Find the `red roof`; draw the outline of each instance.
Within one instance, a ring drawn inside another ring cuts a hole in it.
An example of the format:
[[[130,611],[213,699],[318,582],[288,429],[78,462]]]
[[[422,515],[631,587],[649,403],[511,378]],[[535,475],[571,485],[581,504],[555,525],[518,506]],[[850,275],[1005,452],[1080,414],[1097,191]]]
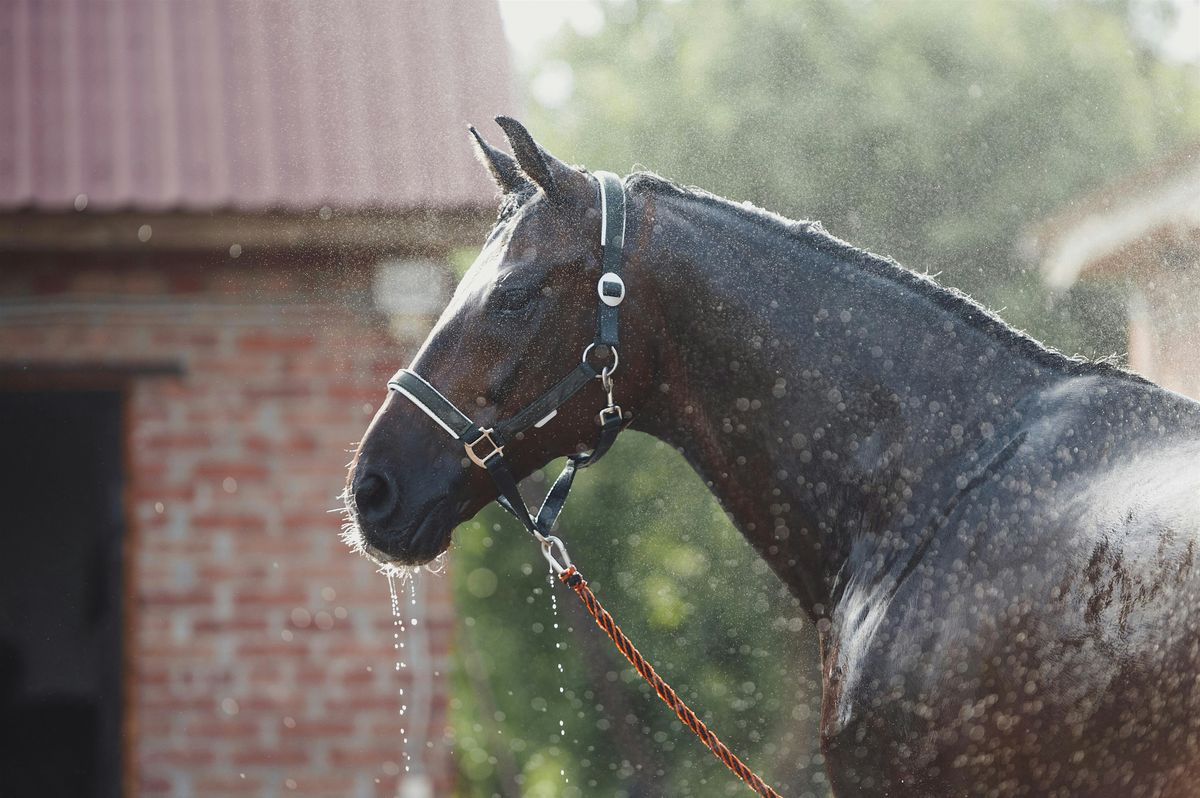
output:
[[[513,109],[508,57],[496,0],[421,1],[358,0],[324,3],[277,0],[4,0],[0,10],[0,211],[28,209],[65,210],[85,203],[88,210],[234,210],[450,207],[490,203],[494,189],[473,156],[465,126]]]

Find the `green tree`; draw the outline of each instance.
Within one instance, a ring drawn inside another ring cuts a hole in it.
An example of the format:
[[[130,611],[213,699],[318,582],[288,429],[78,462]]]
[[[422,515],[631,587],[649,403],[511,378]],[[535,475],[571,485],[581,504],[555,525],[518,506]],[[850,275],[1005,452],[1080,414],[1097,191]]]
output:
[[[1131,32],[1128,2],[908,2],[873,0],[764,1],[606,5],[606,24],[596,36],[566,35],[546,62],[573,74],[573,92],[563,107],[533,109],[531,128],[558,156],[618,171],[644,166],[672,178],[800,218],[821,219],[831,232],[969,291],[1016,323],[1069,351],[1108,352],[1124,348],[1120,307],[1102,287],[1052,303],[1017,247],[1022,231],[1072,198],[1157,157],[1200,131],[1200,93],[1194,72],[1162,63]],[[607,460],[583,476],[563,520],[563,535],[597,593],[651,660],[732,746],[787,796],[825,794],[816,734],[820,687],[813,633],[798,608],[741,539],[679,456],[650,438],[627,433]],[[560,588],[556,617],[540,554],[520,527],[495,510],[459,530],[452,568],[461,614],[459,663],[452,708],[465,795],[741,795],[744,790],[674,720]]]
[[[1119,325],[1111,323],[1098,337],[1093,319],[1049,311],[1037,277],[1019,251],[1019,233],[1082,193],[1150,161],[1200,132],[1200,99],[1195,72],[1149,58],[1131,35],[1131,3],[832,0],[687,4],[636,3],[610,6],[608,23],[597,37],[568,35],[548,61],[568,64],[575,88],[564,108],[533,108],[534,129],[561,156],[617,171],[643,165],[674,179],[799,218],[819,219],[835,234],[962,288],[1067,351],[1109,353],[1124,346]]]

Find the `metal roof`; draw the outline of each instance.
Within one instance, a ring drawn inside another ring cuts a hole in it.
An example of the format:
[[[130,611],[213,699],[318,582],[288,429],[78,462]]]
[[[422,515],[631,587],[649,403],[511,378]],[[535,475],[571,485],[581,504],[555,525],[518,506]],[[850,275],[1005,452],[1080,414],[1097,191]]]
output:
[[[490,204],[494,189],[474,157],[464,126],[513,110],[508,53],[495,0],[416,1],[353,0],[331,3],[263,0],[6,0],[0,3],[0,211],[32,210],[259,211],[269,210],[446,208]]]

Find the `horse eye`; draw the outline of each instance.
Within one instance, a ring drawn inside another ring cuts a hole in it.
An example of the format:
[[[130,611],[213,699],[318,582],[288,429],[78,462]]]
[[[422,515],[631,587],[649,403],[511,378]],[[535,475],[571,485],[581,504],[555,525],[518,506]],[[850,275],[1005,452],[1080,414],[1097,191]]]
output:
[[[491,304],[495,311],[504,316],[510,316],[524,312],[535,297],[539,296],[539,290],[515,286],[508,288],[499,288],[493,295]]]

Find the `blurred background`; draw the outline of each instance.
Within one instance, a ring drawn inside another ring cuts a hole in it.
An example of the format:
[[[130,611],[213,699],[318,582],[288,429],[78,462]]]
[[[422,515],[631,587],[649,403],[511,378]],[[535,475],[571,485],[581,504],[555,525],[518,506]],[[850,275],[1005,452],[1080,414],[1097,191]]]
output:
[[[501,144],[494,114],[514,113],[561,159],[624,173],[642,168],[798,218],[819,219],[832,233],[967,291],[1014,324],[1066,352],[1118,359],[1179,392],[1200,396],[1200,2],[1196,0],[856,0],[637,2],[633,0],[298,3],[282,0],[0,0],[0,534],[8,548],[0,572],[0,795],[671,796],[742,795],[745,789],[691,739],[566,595],[556,603],[539,553],[517,525],[492,508],[461,528],[444,569],[401,584],[397,622],[383,577],[339,542],[338,498],[351,448],[384,397],[384,380],[413,353],[476,252],[496,211],[492,187],[468,147],[468,122]],[[670,448],[632,432],[578,486],[561,527],[593,587],[641,649],[730,745],[786,796],[827,796],[816,732],[820,695],[815,637],[800,610],[738,536],[699,480]],[[536,472],[525,488],[544,491],[547,476]]]

